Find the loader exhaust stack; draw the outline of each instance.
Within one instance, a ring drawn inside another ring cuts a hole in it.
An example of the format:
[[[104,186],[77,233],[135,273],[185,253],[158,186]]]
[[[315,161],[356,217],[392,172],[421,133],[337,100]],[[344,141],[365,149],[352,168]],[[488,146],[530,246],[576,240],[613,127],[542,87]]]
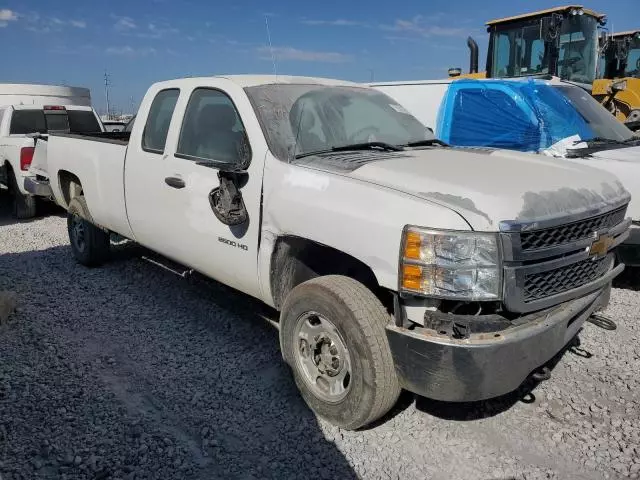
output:
[[[479,56],[479,49],[477,44],[475,40],[470,36],[469,36],[467,40],[467,44],[470,50],[470,62],[469,73],[473,74],[478,72]]]

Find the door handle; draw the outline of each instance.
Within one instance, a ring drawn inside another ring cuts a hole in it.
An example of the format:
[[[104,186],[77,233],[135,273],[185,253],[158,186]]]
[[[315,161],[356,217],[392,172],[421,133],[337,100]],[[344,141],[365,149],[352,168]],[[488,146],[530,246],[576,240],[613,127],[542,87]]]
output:
[[[180,189],[184,188],[186,185],[183,179],[182,179],[178,177],[166,177],[165,179],[165,183],[169,186],[173,188]]]

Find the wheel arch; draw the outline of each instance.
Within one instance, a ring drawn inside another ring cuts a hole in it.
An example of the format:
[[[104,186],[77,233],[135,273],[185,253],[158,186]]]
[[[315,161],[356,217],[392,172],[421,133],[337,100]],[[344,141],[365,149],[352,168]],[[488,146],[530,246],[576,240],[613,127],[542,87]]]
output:
[[[66,170],[60,170],[58,173],[58,179],[64,203],[63,207],[68,208],[70,201],[75,197],[83,194],[81,181],[76,175]]]
[[[276,240],[271,255],[269,278],[269,283],[275,308],[280,310],[289,292],[298,285],[310,279],[328,275],[341,275],[358,281],[372,291],[390,312],[393,307],[393,298],[388,290],[381,287],[373,270],[363,262],[351,255],[340,250],[303,237],[288,235],[281,235]]]

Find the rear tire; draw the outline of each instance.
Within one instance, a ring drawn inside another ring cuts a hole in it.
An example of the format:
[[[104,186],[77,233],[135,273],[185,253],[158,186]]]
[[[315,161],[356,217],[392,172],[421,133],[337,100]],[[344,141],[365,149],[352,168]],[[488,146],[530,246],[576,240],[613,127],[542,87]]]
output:
[[[324,276],[307,281],[294,288],[286,298],[280,317],[280,343],[284,359],[292,368],[295,381],[306,403],[316,414],[334,424],[346,429],[357,429],[377,420],[391,409],[398,399],[400,390],[385,330],[391,317],[375,295],[361,283],[345,276]]]
[[[17,181],[15,172],[8,170],[7,175],[9,178],[9,187],[11,196],[12,208],[12,215],[18,219],[28,219],[36,216],[36,198],[30,195],[23,195],[20,191]]]
[[[110,237],[109,233],[95,226],[83,196],[76,196],[69,202],[67,224],[72,253],[78,262],[83,265],[89,267],[95,267],[104,264],[108,259],[110,251]]]

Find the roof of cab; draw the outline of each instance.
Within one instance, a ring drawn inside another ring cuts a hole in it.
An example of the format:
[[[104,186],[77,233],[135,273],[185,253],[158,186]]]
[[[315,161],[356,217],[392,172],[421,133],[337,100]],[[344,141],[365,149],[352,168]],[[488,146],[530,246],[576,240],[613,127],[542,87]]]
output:
[[[634,30],[619,32],[611,34],[611,37],[615,38],[633,36],[637,34],[640,34],[640,29],[638,30]]]
[[[523,14],[514,16],[497,19],[486,22],[487,26],[510,22],[553,13],[560,12],[565,12],[572,9],[582,9],[586,15],[589,15],[600,20],[606,18],[606,14],[601,14],[590,9],[585,8],[581,5],[565,5],[567,6],[562,6]]]
[[[278,84],[282,83],[287,84],[314,84],[330,86],[357,86],[362,87],[362,85],[357,83],[334,79],[316,77],[294,76],[272,75],[229,75],[227,76],[221,76],[236,83],[242,87],[249,87],[261,85]]]
[[[334,79],[315,77],[276,75],[221,75],[210,77],[190,77],[183,79],[195,81],[200,80],[204,81],[214,78],[223,78],[231,81],[243,88],[263,85],[282,84],[298,84],[336,86],[348,86],[366,88],[363,84]],[[158,82],[161,84],[166,82]]]

